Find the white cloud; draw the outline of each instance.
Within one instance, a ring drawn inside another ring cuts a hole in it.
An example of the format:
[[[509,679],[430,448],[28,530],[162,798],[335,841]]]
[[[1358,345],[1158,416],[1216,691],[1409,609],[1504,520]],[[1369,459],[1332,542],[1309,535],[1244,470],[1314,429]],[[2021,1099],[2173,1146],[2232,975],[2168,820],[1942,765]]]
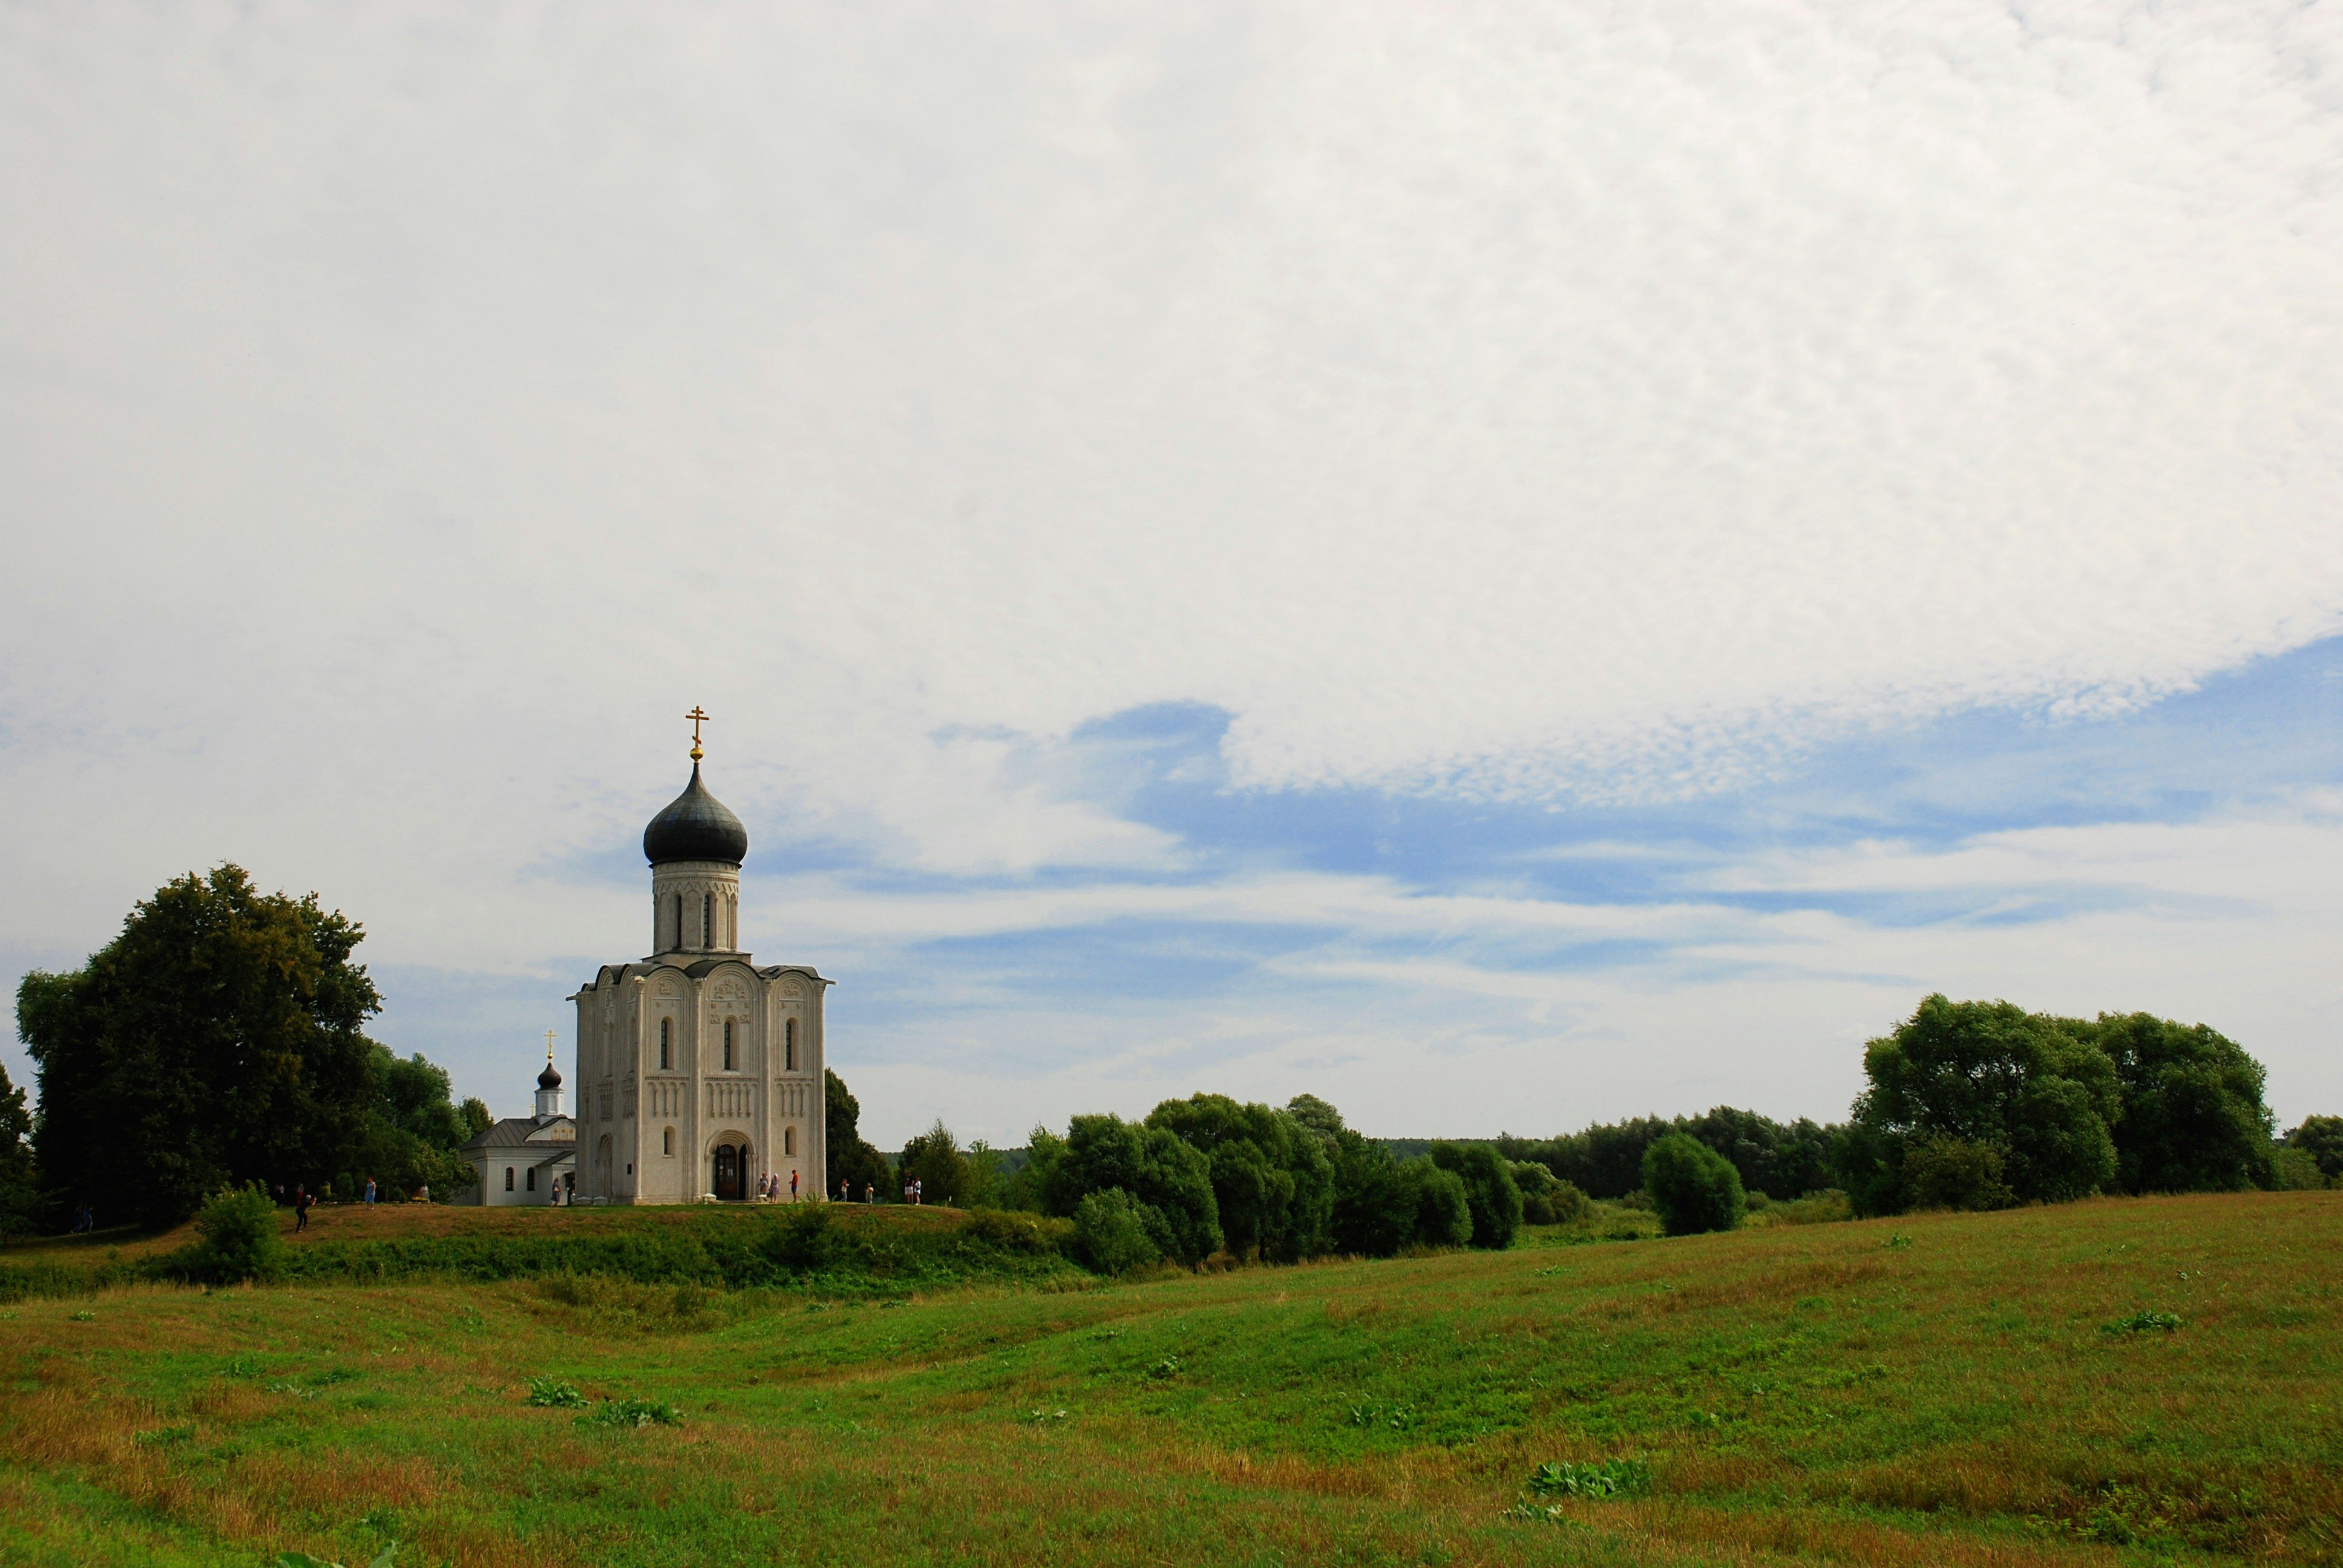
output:
[[[516,970],[633,930],[639,898],[579,890],[679,784],[681,709],[715,710],[713,778],[768,844],[819,837],[868,864],[931,874],[1163,870],[1182,847],[1123,819],[1063,739],[1082,721],[1153,701],[1218,705],[1240,788],[1339,784],[1484,797],[1648,799],[1732,787],[1845,725],[2002,703],[2103,714],[2343,628],[2343,15],[2333,4],[1986,8],[1901,6],[1126,11],[517,5],[18,8],[0,19],[0,518],[10,568],[0,584],[0,941],[85,950],[163,876],[230,855],[361,913],[386,958]],[[1344,895],[1323,916],[1380,930],[1383,905]],[[2190,890],[2251,898],[2259,889],[2215,866]],[[1473,912],[1410,901],[1399,934]],[[865,918],[839,890],[799,928]],[[1901,858],[1876,876],[1972,875]]]

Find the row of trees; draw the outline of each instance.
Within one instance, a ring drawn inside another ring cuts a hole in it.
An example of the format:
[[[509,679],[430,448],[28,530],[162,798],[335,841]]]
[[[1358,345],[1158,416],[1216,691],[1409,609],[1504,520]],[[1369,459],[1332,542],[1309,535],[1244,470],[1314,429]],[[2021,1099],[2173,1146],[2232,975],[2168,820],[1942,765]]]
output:
[[[980,1142],[963,1151],[940,1122],[906,1145],[894,1180],[920,1179],[927,1201],[974,1207],[992,1204],[1071,1218],[1092,1265],[1116,1271],[1161,1260],[1191,1266],[1220,1251],[1241,1260],[1289,1262],[1334,1253],[1385,1257],[1413,1247],[1509,1246],[1523,1218],[1524,1198],[1513,1167],[1489,1145],[1434,1144],[1426,1156],[1404,1160],[1346,1126],[1335,1107],[1314,1096],[1300,1095],[1282,1110],[1212,1093],[1163,1101],[1141,1121],[1104,1115],[1076,1116],[1062,1135],[1037,1126],[1016,1170]],[[1531,1178],[1545,1189],[1552,1180],[1540,1169]]]
[[[2103,1191],[2132,1193],[2243,1190],[2279,1184],[2281,1157],[2260,1063],[2216,1030],[2133,1013],[2079,1020],[2026,1011],[2008,1002],[1958,1002],[1933,994],[1895,1032],[1867,1043],[1864,1063],[1869,1083],[1835,1151],[1840,1177],[1859,1213],[1886,1213],[1910,1207],[1997,1208],[2023,1202],[2066,1201]]]
[[[1866,1087],[1844,1125],[1775,1121],[1757,1113],[1722,1106],[1696,1117],[1633,1119],[1544,1141],[1501,1137],[1497,1146],[1511,1159],[1536,1163],[1597,1199],[1653,1191],[1651,1151],[1679,1138],[1704,1148],[1732,1168],[1736,1189],[1789,1199],[1834,1186],[1845,1190],[1857,1213],[1885,1214],[1915,1208],[1987,1209],[2117,1191],[2135,1194],[2320,1184],[2343,1178],[2343,1118],[2312,1116],[2281,1141],[2265,1101],[2263,1066],[2218,1030],[2133,1012],[2082,1020],[2030,1012],[2005,1001],[1954,1001],[1939,994],[1926,999],[1908,1020],[1865,1048]],[[1676,1148],[1661,1163],[1680,1186],[1694,1162]]]
[[[175,879],[132,910],[120,934],[77,971],[28,974],[17,990],[17,1028],[38,1072],[39,1115],[25,1117],[22,1093],[0,1076],[0,1224],[27,1229],[85,1203],[104,1217],[166,1226],[187,1218],[213,1192],[252,1181],[317,1188],[374,1180],[395,1191],[461,1189],[475,1178],[456,1150],[490,1121],[480,1101],[452,1101],[448,1075],[419,1055],[402,1060],[364,1033],[381,997],[355,953],[364,930],[316,899],[263,893],[233,864]]]

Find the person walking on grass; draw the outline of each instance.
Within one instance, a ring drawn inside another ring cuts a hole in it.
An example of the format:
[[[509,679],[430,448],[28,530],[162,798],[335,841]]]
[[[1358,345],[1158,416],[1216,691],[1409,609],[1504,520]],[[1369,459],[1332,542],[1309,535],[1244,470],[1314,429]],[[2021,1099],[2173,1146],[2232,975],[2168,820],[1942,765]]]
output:
[[[295,1191],[294,1206],[297,1218],[296,1232],[306,1230],[309,1210],[315,1201],[304,1186],[297,1184]]]

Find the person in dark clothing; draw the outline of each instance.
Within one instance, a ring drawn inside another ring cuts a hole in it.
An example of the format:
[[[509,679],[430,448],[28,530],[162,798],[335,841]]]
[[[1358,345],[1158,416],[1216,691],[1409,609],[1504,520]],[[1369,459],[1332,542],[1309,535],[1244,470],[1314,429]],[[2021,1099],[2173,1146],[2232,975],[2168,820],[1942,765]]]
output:
[[[314,1202],[313,1197],[301,1186],[296,1185],[294,1205],[297,1217],[296,1231],[306,1230],[308,1211]]]

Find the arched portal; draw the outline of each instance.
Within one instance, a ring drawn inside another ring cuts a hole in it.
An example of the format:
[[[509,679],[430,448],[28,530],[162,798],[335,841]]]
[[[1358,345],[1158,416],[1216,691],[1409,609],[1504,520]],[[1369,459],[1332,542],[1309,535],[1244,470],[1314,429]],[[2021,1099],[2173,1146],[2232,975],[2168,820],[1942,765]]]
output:
[[[750,1148],[745,1140],[735,1137],[720,1142],[711,1151],[709,1191],[720,1201],[740,1201],[749,1197],[753,1181]]]

